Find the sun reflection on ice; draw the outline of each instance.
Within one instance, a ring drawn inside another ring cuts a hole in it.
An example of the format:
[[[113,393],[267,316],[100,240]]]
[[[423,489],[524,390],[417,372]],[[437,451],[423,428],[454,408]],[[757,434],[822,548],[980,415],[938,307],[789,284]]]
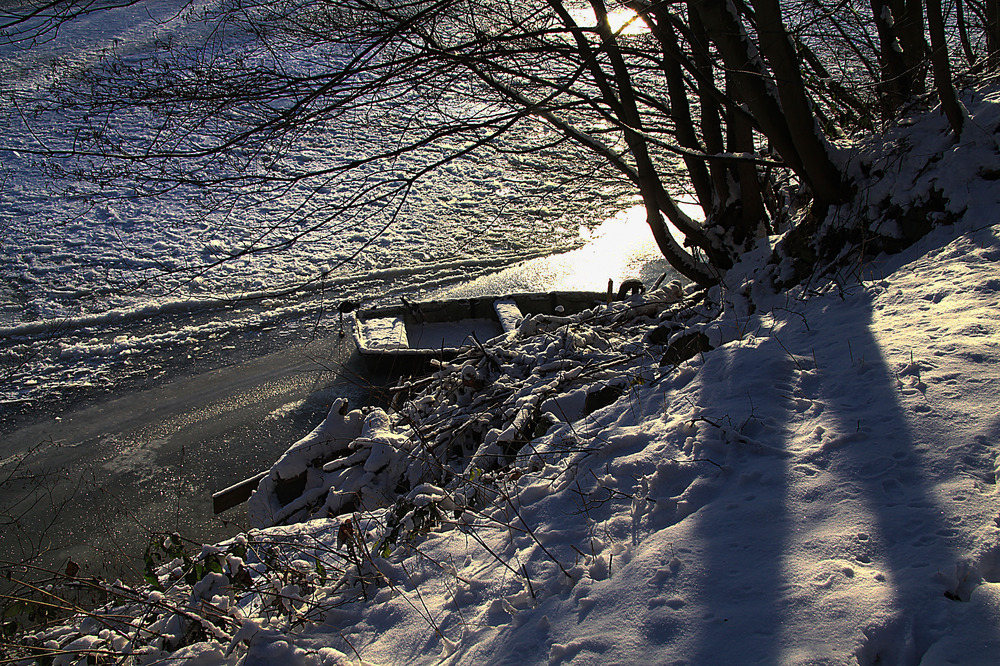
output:
[[[649,33],[646,23],[632,9],[621,7],[608,12],[608,22],[613,32],[623,35],[637,35]],[[596,17],[592,8],[588,5],[581,5],[570,8],[570,15],[580,26],[591,27],[596,24]]]
[[[585,246],[569,252],[530,260],[499,272],[435,294],[435,298],[466,297],[527,291],[576,290],[604,291],[610,278],[616,286],[626,279],[639,278],[649,286],[664,272],[671,279],[677,276],[661,254],[646,223],[645,207],[639,205],[620,212],[592,230],[581,229],[581,236],[588,242]],[[690,216],[700,218],[700,208],[682,203],[681,208]]]

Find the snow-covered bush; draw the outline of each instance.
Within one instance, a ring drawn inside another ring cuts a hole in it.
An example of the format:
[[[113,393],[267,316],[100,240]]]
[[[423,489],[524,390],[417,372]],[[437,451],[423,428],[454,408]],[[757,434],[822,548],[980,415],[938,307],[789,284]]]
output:
[[[390,532],[396,536],[401,528],[395,521],[422,526],[441,507],[447,511],[481,507],[491,500],[490,481],[514,469],[544,465],[545,459],[524,449],[529,442],[559,424],[572,423],[618,400],[633,385],[654,380],[649,365],[665,356],[673,365],[708,347],[690,345],[690,328],[709,322],[720,312],[701,291],[684,300],[680,283],[673,282],[650,293],[624,302],[614,302],[571,316],[536,315],[525,318],[513,336],[505,336],[471,349],[453,362],[440,364],[436,373],[408,381],[395,389],[397,409],[390,414],[379,408],[348,411],[345,400],[336,400],[324,422],[296,444],[274,465],[250,501],[250,516],[259,528],[392,506]]]

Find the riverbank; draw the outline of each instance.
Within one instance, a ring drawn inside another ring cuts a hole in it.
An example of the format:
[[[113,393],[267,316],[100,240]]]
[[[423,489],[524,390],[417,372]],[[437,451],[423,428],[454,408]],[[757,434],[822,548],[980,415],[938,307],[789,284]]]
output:
[[[60,567],[70,558],[90,574],[136,582],[142,579],[142,554],[155,534],[177,532],[190,539],[211,543],[250,528],[243,506],[213,517],[210,494],[268,468],[289,446],[322,419],[334,399],[343,397],[354,407],[386,404],[380,391],[387,378],[374,376],[355,356],[351,339],[336,336],[337,316],[328,312],[310,325],[297,316],[293,326],[261,331],[247,337],[238,333],[198,344],[195,359],[172,359],[168,382],[154,377],[169,362],[151,359],[135,364],[136,384],[119,381],[115,393],[97,392],[76,408],[53,403],[49,417],[40,416],[37,406],[23,416],[21,425],[4,431],[5,470],[17,470],[27,481],[0,485],[0,502],[12,516],[22,507],[31,509],[0,536],[0,547],[9,562],[28,561],[45,552],[38,564]],[[599,225],[586,245],[571,252],[530,259],[476,280],[444,287],[427,285],[409,296],[458,297],[482,289],[492,292],[547,289],[556,275],[561,275],[563,289],[605,288],[608,278],[617,282],[639,275],[653,279],[667,268],[634,208]],[[385,289],[372,290],[372,297],[399,289],[390,281]],[[601,272],[588,270],[598,262]]]
[[[142,641],[129,630],[98,638],[99,625],[83,621],[30,639],[76,650],[133,641],[127,651],[143,660],[199,660],[203,663],[510,663],[615,662],[641,655],[651,663],[688,662],[897,663],[986,662],[1000,650],[995,475],[1000,348],[994,314],[1000,305],[994,267],[1000,248],[1000,226],[970,223],[938,230],[904,255],[869,266],[876,278],[776,296],[752,313],[719,302],[720,292],[693,294],[678,302],[667,291],[569,320],[533,318],[513,340],[495,341],[411,395],[411,407],[399,416],[334,410],[312,436],[332,486],[307,522],[258,530],[184,556],[165,542],[153,589],[130,592],[108,611],[131,614],[140,610],[157,637]],[[415,484],[388,508],[357,507],[346,515],[327,517],[346,480],[365,498],[408,477]],[[462,473],[442,479],[407,442],[423,442],[450,470],[462,459]],[[701,331],[712,351],[682,350],[682,335]],[[459,459],[447,453],[466,436],[481,441]],[[345,454],[368,475],[346,475]],[[526,430],[533,434],[523,450],[514,446]]]
[[[899,201],[914,209],[933,187],[948,204],[949,215],[920,240],[895,256],[854,255],[808,283],[776,291],[769,246],[729,272],[721,286],[699,291],[673,284],[624,303],[605,304],[574,317],[529,317],[513,335],[494,339],[411,385],[400,410],[356,409],[335,401],[326,419],[281,457],[250,503],[256,528],[221,544],[190,548],[167,538],[150,553],[145,588],[89,580],[114,599],[100,612],[25,635],[18,650],[133,656],[141,662],[198,660],[202,663],[600,663],[643,660],[653,663],[991,663],[1000,651],[1000,534],[996,505],[1000,340],[999,336],[1000,183],[991,176],[1000,156],[989,132],[955,145],[942,116],[931,115],[858,151],[894,167],[873,177],[858,207]],[[985,95],[968,104],[980,126],[997,129],[1000,105]],[[831,219],[883,221],[844,207]],[[277,492],[280,480],[302,479],[302,494]],[[892,153],[901,145],[921,146],[921,152]]]

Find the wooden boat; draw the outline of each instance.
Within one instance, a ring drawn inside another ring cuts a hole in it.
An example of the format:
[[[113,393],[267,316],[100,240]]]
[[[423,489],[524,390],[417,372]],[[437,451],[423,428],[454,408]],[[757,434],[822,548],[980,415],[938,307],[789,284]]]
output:
[[[574,314],[608,301],[609,295],[601,292],[529,292],[528,293],[422,302],[409,302],[404,299],[401,305],[365,309],[355,312],[353,334],[359,352],[372,368],[406,370],[426,366],[432,359],[451,360],[463,349],[516,329],[525,316],[533,314],[562,315]]]
[[[619,301],[644,290],[642,284],[634,279],[623,283],[617,294],[599,292],[541,292],[411,303],[404,299],[401,305],[355,310],[356,302],[344,301],[338,308],[341,315],[354,311],[353,335],[358,350],[371,369],[392,374],[424,368],[434,359],[451,360],[463,349],[516,329],[527,314],[568,315],[608,303],[613,297]],[[218,514],[246,501],[269,472],[262,472],[213,494],[213,512]],[[301,489],[287,489],[283,491],[297,496]]]

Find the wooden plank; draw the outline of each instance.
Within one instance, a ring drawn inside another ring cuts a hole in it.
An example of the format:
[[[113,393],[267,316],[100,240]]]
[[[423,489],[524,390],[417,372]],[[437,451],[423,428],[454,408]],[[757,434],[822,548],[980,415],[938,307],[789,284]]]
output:
[[[213,494],[212,498],[214,514],[219,514],[248,500],[261,481],[269,472],[264,471],[252,477],[241,481]]]

